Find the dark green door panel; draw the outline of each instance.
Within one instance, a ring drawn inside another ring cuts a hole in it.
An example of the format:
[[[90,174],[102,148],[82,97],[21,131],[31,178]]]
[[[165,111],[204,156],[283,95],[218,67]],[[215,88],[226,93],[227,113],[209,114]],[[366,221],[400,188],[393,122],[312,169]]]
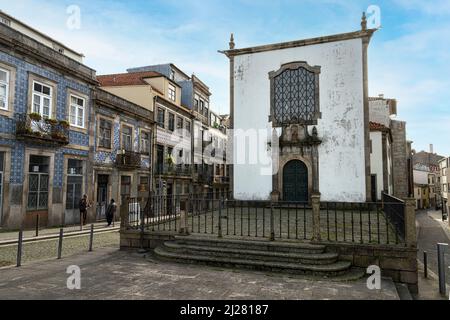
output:
[[[283,201],[289,201],[308,202],[308,170],[305,164],[301,161],[297,160],[289,161],[284,167],[283,172]]]

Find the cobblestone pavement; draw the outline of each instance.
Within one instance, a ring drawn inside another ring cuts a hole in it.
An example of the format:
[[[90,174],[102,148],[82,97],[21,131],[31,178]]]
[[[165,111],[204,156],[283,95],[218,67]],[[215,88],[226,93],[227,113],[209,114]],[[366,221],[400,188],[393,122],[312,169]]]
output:
[[[365,279],[354,282],[337,282],[308,280],[304,278],[285,276],[252,271],[245,271],[161,262],[150,256],[145,257],[134,252],[106,248],[60,260],[36,263],[19,268],[12,268],[0,271],[0,299],[71,299],[75,300],[88,299],[131,299],[142,300],[167,299],[171,300],[194,299],[224,299],[228,300],[253,299],[275,300],[286,299],[298,300],[327,299],[356,300],[388,299],[397,300],[398,296],[395,286],[392,281],[384,279],[382,283],[382,290],[368,291]],[[81,290],[67,290],[66,285],[67,277],[66,268],[71,265],[78,265],[81,269]]]
[[[58,239],[54,240],[45,240],[28,243],[24,243],[23,247],[22,262],[24,264],[39,260],[48,259],[55,259],[57,256]],[[62,256],[67,257],[79,253],[88,251],[89,245],[89,235],[77,236],[63,239],[63,245]],[[115,230],[115,232],[96,234],[94,235],[93,248],[112,247],[118,248],[120,243],[119,232]],[[0,266],[16,265],[17,249],[17,245],[7,245],[9,246],[0,247]]]

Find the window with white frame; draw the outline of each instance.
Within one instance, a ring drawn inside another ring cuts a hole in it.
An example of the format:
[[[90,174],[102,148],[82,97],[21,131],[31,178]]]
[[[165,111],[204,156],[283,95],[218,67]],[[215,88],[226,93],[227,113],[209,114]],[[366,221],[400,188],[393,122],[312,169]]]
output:
[[[50,118],[52,106],[52,89],[51,87],[35,81],[33,83],[32,110],[32,112],[40,114],[44,118]]]
[[[170,100],[175,101],[176,101],[176,89],[174,85],[170,84],[169,83],[168,90],[168,95]]]
[[[149,154],[150,152],[150,136],[149,132],[143,131],[141,131],[140,140],[140,152],[145,154]]]
[[[9,71],[2,69],[0,69],[0,109],[7,110],[8,108],[8,102],[9,82]]]
[[[122,149],[128,151],[132,151],[133,146],[132,141],[132,131],[133,131],[132,127],[131,127],[124,125],[122,127]]]
[[[70,125],[82,128],[86,127],[85,126],[85,99],[74,95],[70,95],[70,115],[69,119]]]

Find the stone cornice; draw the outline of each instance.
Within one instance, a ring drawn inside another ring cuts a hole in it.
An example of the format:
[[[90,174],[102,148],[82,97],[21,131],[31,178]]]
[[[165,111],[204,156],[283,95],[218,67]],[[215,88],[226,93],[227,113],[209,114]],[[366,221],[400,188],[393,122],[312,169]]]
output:
[[[340,34],[321,37],[300,40],[273,44],[251,47],[239,49],[225,50],[219,52],[224,54],[228,57],[231,57],[239,55],[257,53],[261,52],[277,50],[306,46],[319,44],[324,43],[341,41],[361,38],[364,41],[369,42],[372,35],[378,29],[369,29],[367,30],[362,30],[354,32]]]
[[[58,52],[47,46],[42,44],[35,40],[3,24],[0,24],[0,44],[13,51],[35,59],[60,71],[74,77],[93,85],[97,85],[98,83],[96,79],[96,71]]]

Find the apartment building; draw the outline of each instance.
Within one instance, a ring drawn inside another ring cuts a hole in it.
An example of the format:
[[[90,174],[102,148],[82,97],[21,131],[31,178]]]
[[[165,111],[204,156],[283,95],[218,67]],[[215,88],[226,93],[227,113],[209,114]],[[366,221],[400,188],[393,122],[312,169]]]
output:
[[[450,157],[442,159],[439,161],[440,179],[441,193],[442,201],[441,203],[443,212],[448,214],[450,211],[450,203],[449,199],[450,193]]]
[[[441,197],[442,192],[441,189],[442,182],[440,166],[440,162],[445,157],[435,154],[431,144],[429,152],[424,151],[414,152],[412,157],[414,172],[414,197],[415,197],[418,209],[432,208],[436,208],[440,207],[442,202]]]
[[[78,216],[78,201],[83,194],[92,193],[92,185],[88,180],[91,120],[89,116],[92,111],[92,91],[97,84],[95,70],[82,64],[82,55],[0,11],[0,170],[1,200],[0,225],[7,228],[33,227],[38,220],[41,226],[71,224]]]

